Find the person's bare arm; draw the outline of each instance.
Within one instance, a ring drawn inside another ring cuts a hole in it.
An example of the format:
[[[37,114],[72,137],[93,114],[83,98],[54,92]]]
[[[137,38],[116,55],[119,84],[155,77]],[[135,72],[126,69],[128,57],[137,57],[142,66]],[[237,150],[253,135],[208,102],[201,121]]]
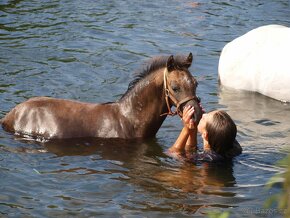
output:
[[[197,125],[192,119],[189,121],[191,126],[188,139],[186,143],[185,150],[186,154],[192,154],[192,153],[197,151]],[[202,111],[202,113],[205,113],[205,111],[200,102],[199,106],[201,107]]]
[[[189,132],[187,127],[183,127],[183,128],[180,133],[177,139],[173,145],[172,145],[170,149],[169,147],[169,152],[174,153],[176,153],[183,154],[185,150],[185,146],[189,136]]]
[[[182,118],[184,126],[182,130],[177,139],[173,145],[169,150],[169,152],[174,153],[176,153],[183,154],[186,150],[187,141],[189,143],[188,148],[191,147],[196,146],[196,129],[194,123],[192,119],[192,116],[194,112],[194,108],[192,107],[186,107],[184,110],[183,114],[183,118]],[[195,135],[194,133],[195,130]]]
[[[195,125],[195,128],[190,130],[189,134],[185,147],[185,152],[190,154],[191,153],[196,152],[197,150],[197,129]]]

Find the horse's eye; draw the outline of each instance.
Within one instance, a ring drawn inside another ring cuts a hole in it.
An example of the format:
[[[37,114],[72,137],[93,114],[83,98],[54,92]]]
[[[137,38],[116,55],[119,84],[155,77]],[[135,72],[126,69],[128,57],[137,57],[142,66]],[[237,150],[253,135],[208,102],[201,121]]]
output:
[[[172,89],[175,93],[176,92],[180,91],[180,88],[177,86],[173,86]]]

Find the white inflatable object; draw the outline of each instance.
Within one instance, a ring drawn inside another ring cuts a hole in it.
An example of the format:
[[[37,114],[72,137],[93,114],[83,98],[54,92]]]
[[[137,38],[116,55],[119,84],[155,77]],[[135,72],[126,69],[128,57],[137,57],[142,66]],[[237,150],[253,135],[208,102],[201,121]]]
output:
[[[230,42],[222,50],[219,62],[219,79],[221,84],[227,87],[257,92],[270,97],[281,101],[290,102],[290,28],[279,25],[267,25],[254,29]]]

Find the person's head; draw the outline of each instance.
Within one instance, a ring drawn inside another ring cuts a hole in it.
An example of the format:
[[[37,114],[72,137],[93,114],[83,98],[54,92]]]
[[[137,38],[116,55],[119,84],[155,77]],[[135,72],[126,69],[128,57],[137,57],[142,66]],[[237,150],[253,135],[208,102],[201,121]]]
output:
[[[234,122],[231,118],[225,111],[220,110],[216,110],[209,113],[207,113],[203,114],[202,118],[198,126],[198,131],[202,134],[202,138],[207,141],[211,149],[221,155],[225,156],[227,151],[229,151],[233,146],[236,136],[237,132],[237,128]]]

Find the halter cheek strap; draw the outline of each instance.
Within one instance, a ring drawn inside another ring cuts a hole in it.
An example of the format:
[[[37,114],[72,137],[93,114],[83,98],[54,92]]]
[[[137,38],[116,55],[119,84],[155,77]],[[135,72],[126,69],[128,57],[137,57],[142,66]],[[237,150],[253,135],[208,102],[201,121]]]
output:
[[[166,104],[169,112],[161,114],[160,116],[168,115],[173,116],[177,115],[178,114],[181,118],[183,114],[181,110],[180,111],[180,106],[185,103],[191,100],[195,100],[199,99],[195,96],[190,96],[185,98],[180,101],[178,101],[170,91],[168,88],[167,81],[168,72],[167,68],[165,68],[164,73],[164,84],[165,96]],[[172,112],[170,104],[169,99],[174,103],[176,107],[176,111],[174,112]]]

